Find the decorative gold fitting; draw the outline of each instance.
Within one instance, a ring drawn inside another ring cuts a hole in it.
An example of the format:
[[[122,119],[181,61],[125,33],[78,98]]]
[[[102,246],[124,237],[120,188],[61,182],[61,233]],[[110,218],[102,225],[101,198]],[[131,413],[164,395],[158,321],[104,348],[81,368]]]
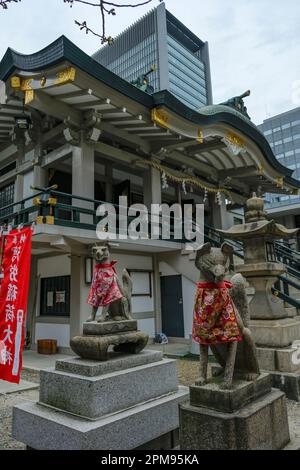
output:
[[[228,132],[226,135],[226,139],[234,145],[238,146],[239,147],[243,148],[245,147],[245,143],[240,137],[235,134],[231,133]]]
[[[17,76],[13,76],[12,78],[11,76],[10,83],[12,88],[16,88],[17,89],[21,88],[21,78]]]
[[[40,198],[38,197],[37,197],[33,199],[33,205],[38,206],[36,205],[41,205],[42,203]]]
[[[154,107],[151,111],[151,118],[154,123],[159,125],[159,126],[164,128],[166,129],[170,129],[170,127],[168,123],[169,119],[169,117],[167,113],[161,109],[155,108]]]
[[[45,218],[46,220],[46,224],[53,225],[54,225],[54,216],[46,216]]]
[[[42,88],[43,87],[46,85],[47,79],[44,75],[40,80],[40,84]]]
[[[69,82],[73,82],[75,80],[76,74],[76,69],[73,67],[68,67],[68,68],[61,71],[56,74],[56,78],[57,77],[54,83],[56,85],[60,85],[65,84]]]
[[[36,224],[37,224],[39,225],[44,223],[44,217],[42,216],[37,216],[36,220]]]
[[[22,79],[21,84],[21,90],[24,91],[28,91],[32,90],[31,83],[33,80],[33,78],[30,78],[26,79]]]
[[[261,176],[265,175],[264,174],[264,168],[261,164],[258,168],[259,174]]]
[[[204,136],[202,130],[200,129],[198,129],[197,135],[197,139],[196,139],[198,143],[203,144],[204,140]]]
[[[25,91],[25,105],[28,104],[34,100],[34,90],[29,90]]]
[[[57,203],[57,199],[52,197],[51,196],[48,200],[48,204],[51,205],[56,205]]]
[[[276,185],[277,187],[282,189],[284,184],[284,178],[282,177],[277,177],[276,180]]]

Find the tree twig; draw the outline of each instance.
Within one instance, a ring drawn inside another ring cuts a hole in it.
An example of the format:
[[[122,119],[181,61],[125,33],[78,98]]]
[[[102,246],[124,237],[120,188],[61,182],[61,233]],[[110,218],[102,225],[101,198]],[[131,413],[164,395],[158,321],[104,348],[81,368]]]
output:
[[[0,5],[3,9],[7,9],[8,8],[8,4],[12,2],[17,3],[21,1],[22,0],[0,0]]]
[[[115,16],[117,13],[116,9],[121,8],[135,8],[149,4],[155,0],[147,0],[139,1],[136,3],[131,3],[121,4],[117,2],[104,0],[93,1],[83,0],[63,0],[63,2],[68,4],[72,8],[74,4],[79,3],[88,6],[95,7],[99,9],[101,25],[101,32],[98,32],[93,29],[89,27],[86,21],[81,21],[75,20],[75,23],[81,30],[86,32],[86,34],[90,33],[100,38],[102,44],[106,43],[111,44],[113,43],[113,38],[110,36],[106,37],[106,15],[110,15]],[[9,4],[13,2],[18,4],[22,0],[0,0],[0,5],[3,9],[7,9]],[[161,2],[164,0],[159,0],[157,1]]]

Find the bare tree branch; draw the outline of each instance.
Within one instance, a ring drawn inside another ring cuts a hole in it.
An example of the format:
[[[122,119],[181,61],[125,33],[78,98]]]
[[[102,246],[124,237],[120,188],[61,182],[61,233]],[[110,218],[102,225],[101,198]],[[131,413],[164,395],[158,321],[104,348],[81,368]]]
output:
[[[155,0],[149,0],[139,1],[136,3],[130,3],[122,4],[105,0],[96,0],[92,1],[84,0],[63,0],[63,2],[68,4],[72,8],[76,3],[98,8],[99,9],[101,28],[101,32],[98,32],[93,29],[89,27],[86,21],[81,21],[75,20],[75,24],[83,31],[87,34],[89,33],[100,38],[102,44],[106,43],[111,44],[113,43],[113,38],[110,36],[106,37],[106,16],[109,15],[115,16],[117,13],[116,9],[121,8],[135,8],[149,4]],[[9,4],[13,2],[18,4],[22,0],[0,0],[0,5],[3,9],[7,9]],[[156,0],[161,2],[164,0]]]
[[[8,8],[8,4],[12,2],[17,3],[21,1],[22,0],[0,0],[0,5],[3,9],[7,9]]]
[[[147,0],[137,3],[121,4],[105,0],[101,0],[97,3],[92,2],[85,0],[62,0],[66,3],[69,3],[71,8],[74,3],[79,3],[99,8],[100,12],[101,20],[102,31],[103,32],[99,33],[89,27],[86,21],[81,21],[75,20],[75,25],[79,26],[80,30],[85,30],[86,34],[90,33],[100,38],[102,44],[106,43],[111,44],[113,43],[113,38],[110,36],[106,37],[106,15],[110,15],[114,16],[117,14],[116,9],[121,8],[134,8],[146,5],[154,1],[152,0]],[[157,0],[160,2],[163,0]]]

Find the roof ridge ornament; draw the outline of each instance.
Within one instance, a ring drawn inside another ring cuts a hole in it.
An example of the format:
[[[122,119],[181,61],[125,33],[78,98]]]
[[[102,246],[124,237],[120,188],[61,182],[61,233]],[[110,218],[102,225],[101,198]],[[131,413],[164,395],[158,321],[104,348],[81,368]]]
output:
[[[153,94],[154,92],[154,88],[151,84],[150,86],[150,81],[148,77],[153,72],[157,71],[157,67],[154,63],[150,68],[150,70],[140,75],[134,80],[130,82],[130,83],[138,88],[143,91],[149,94]]]
[[[252,91],[248,90],[242,94],[238,96],[233,97],[228,100],[224,102],[220,103],[220,105],[228,106],[235,109],[241,113],[245,116],[250,120],[252,120],[251,119],[247,111],[247,107],[246,107],[244,102],[244,98],[251,96],[251,92]]]

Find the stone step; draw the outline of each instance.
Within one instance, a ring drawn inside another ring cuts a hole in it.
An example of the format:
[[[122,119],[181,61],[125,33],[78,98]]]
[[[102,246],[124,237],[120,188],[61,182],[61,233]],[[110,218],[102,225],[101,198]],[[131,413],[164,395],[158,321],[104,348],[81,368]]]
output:
[[[284,309],[288,318],[295,318],[293,317],[297,316],[298,312],[296,308],[297,307],[289,306],[285,306],[285,308]]]
[[[258,359],[261,369],[263,370],[286,373],[293,373],[297,372],[300,373],[300,363],[298,359],[300,356],[300,352],[298,355],[296,347],[289,346],[285,348],[277,348],[257,347],[257,351]]]
[[[14,407],[14,414],[12,435],[17,440],[24,443],[31,448],[38,450],[127,450],[134,449],[177,429],[179,425],[179,405],[187,400],[189,395],[188,388],[180,386],[175,392],[138,405],[129,409],[107,416],[95,421],[85,419],[65,413],[61,413],[56,410],[31,402],[18,405]],[[119,390],[120,397],[124,390]],[[83,394],[81,400],[85,399]]]
[[[78,357],[73,357],[69,359],[57,360],[55,366],[55,370],[62,372],[90,377],[94,377],[126,369],[161,361],[163,358],[163,351],[149,350],[146,349],[136,355],[125,355],[123,354],[109,353],[108,361],[101,362],[82,359]]]
[[[78,373],[84,368],[88,369],[85,374],[77,373],[73,363],[70,372],[55,370],[41,371],[40,380],[40,402],[60,410],[90,419],[97,419],[105,415],[123,410],[166,394],[174,393],[178,387],[176,360],[166,359],[131,367],[131,359],[135,356],[127,356],[127,368],[124,361],[124,369],[95,376],[89,376],[93,361],[85,360],[82,364],[79,358]]]

